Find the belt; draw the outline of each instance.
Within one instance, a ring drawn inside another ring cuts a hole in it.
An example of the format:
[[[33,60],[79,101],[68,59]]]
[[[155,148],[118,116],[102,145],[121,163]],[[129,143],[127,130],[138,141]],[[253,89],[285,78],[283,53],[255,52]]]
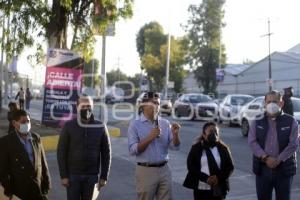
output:
[[[166,165],[167,163],[167,161],[165,161],[161,163],[154,163],[156,164],[152,163],[142,163],[138,162],[137,165],[147,167],[162,167]]]

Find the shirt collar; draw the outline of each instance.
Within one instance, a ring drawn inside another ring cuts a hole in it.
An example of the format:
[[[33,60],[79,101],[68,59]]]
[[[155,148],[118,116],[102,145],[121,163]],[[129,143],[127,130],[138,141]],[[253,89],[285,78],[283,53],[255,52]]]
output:
[[[30,133],[28,133],[27,137],[25,139],[27,141],[31,141],[32,139],[32,137]],[[25,143],[24,139],[22,138],[20,136],[17,132],[16,133],[18,137],[22,143]]]
[[[151,121],[147,119],[143,113],[141,113],[140,116],[140,121],[142,122],[144,122]],[[158,116],[158,120],[161,120],[161,118],[162,117]]]

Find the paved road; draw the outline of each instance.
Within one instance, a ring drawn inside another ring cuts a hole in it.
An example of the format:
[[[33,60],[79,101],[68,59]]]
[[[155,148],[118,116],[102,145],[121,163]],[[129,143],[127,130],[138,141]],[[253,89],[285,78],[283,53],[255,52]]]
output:
[[[134,171],[135,165],[134,157],[129,156],[128,151],[126,133],[128,125],[128,121],[120,121],[113,118],[111,109],[109,109],[109,124],[113,125],[120,128],[123,136],[119,138],[111,138],[112,146],[113,150],[112,151],[113,156],[111,174],[109,183],[107,187],[101,191],[101,199],[123,200],[131,200],[135,199]],[[230,180],[231,184],[231,191],[228,197],[229,200],[257,200],[255,192],[255,178],[251,171],[252,162],[250,149],[248,147],[246,138],[242,137],[240,131],[239,127],[230,128],[225,125],[221,125],[221,138],[230,146],[235,164],[235,171]],[[186,160],[187,154],[192,144],[199,135],[202,129],[203,122],[197,121],[181,121],[182,126],[181,135],[182,144],[180,151],[170,151],[170,161],[169,163],[172,170],[174,190],[173,191],[175,200],[192,199],[192,191],[185,189],[181,185],[186,174]],[[62,200],[66,199],[64,190],[60,185],[58,173],[56,157],[54,151],[46,154],[47,155],[52,177],[52,182],[53,188],[49,196],[52,200]],[[292,195],[292,200],[296,200],[300,199],[300,170],[298,167],[298,172],[294,179]],[[31,112],[33,116],[38,116],[40,112],[41,102],[33,102]],[[129,115],[133,113],[123,113],[122,116]],[[300,156],[299,151],[297,156]],[[299,167],[300,161],[299,160],[298,165]],[[169,118],[171,122],[173,120]]]

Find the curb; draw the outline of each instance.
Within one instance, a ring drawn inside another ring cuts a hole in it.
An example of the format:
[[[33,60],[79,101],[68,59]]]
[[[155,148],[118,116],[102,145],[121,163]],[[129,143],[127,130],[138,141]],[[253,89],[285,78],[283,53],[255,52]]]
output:
[[[47,136],[41,137],[42,143],[45,151],[56,151],[59,137],[59,135],[54,135],[56,136]],[[108,129],[110,137],[121,137],[121,132],[119,128],[108,126]]]

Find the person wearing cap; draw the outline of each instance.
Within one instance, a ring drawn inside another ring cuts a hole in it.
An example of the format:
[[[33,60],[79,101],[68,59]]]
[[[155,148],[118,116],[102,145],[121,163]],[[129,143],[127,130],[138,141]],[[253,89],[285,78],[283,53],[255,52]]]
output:
[[[26,200],[47,200],[47,194],[51,187],[49,170],[42,142],[40,137],[38,134],[31,132],[31,125],[29,116],[27,112],[23,110],[17,110],[13,113],[12,122],[14,128],[14,132],[5,136],[0,139],[0,181],[4,189],[4,193],[10,200],[16,195],[19,199]]]
[[[293,116],[294,112],[293,106],[291,98],[293,95],[293,88],[291,87],[287,87],[289,88],[284,88],[284,93],[283,98],[284,104],[282,109],[284,113],[288,114]]]
[[[172,199],[172,182],[171,171],[167,163],[169,159],[168,153],[168,149],[178,150],[180,145],[179,131],[180,126],[177,122],[171,125],[169,121],[158,116],[160,100],[158,93],[152,92],[147,92],[143,97],[141,107],[141,113],[133,120],[131,122],[128,129],[128,146],[130,154],[136,156],[136,173],[135,171],[136,187],[138,200],[167,200]]]
[[[273,191],[275,189],[276,199],[279,200],[291,200],[291,192],[293,177],[296,173],[297,169],[297,155],[296,153],[299,143],[298,124],[296,119],[289,115],[282,112],[283,101],[280,92],[276,91],[270,91],[265,96],[265,104],[266,112],[262,115],[258,116],[252,123],[249,130],[248,138],[248,142],[253,153],[253,171],[256,176],[256,184],[257,200],[271,200]]]

